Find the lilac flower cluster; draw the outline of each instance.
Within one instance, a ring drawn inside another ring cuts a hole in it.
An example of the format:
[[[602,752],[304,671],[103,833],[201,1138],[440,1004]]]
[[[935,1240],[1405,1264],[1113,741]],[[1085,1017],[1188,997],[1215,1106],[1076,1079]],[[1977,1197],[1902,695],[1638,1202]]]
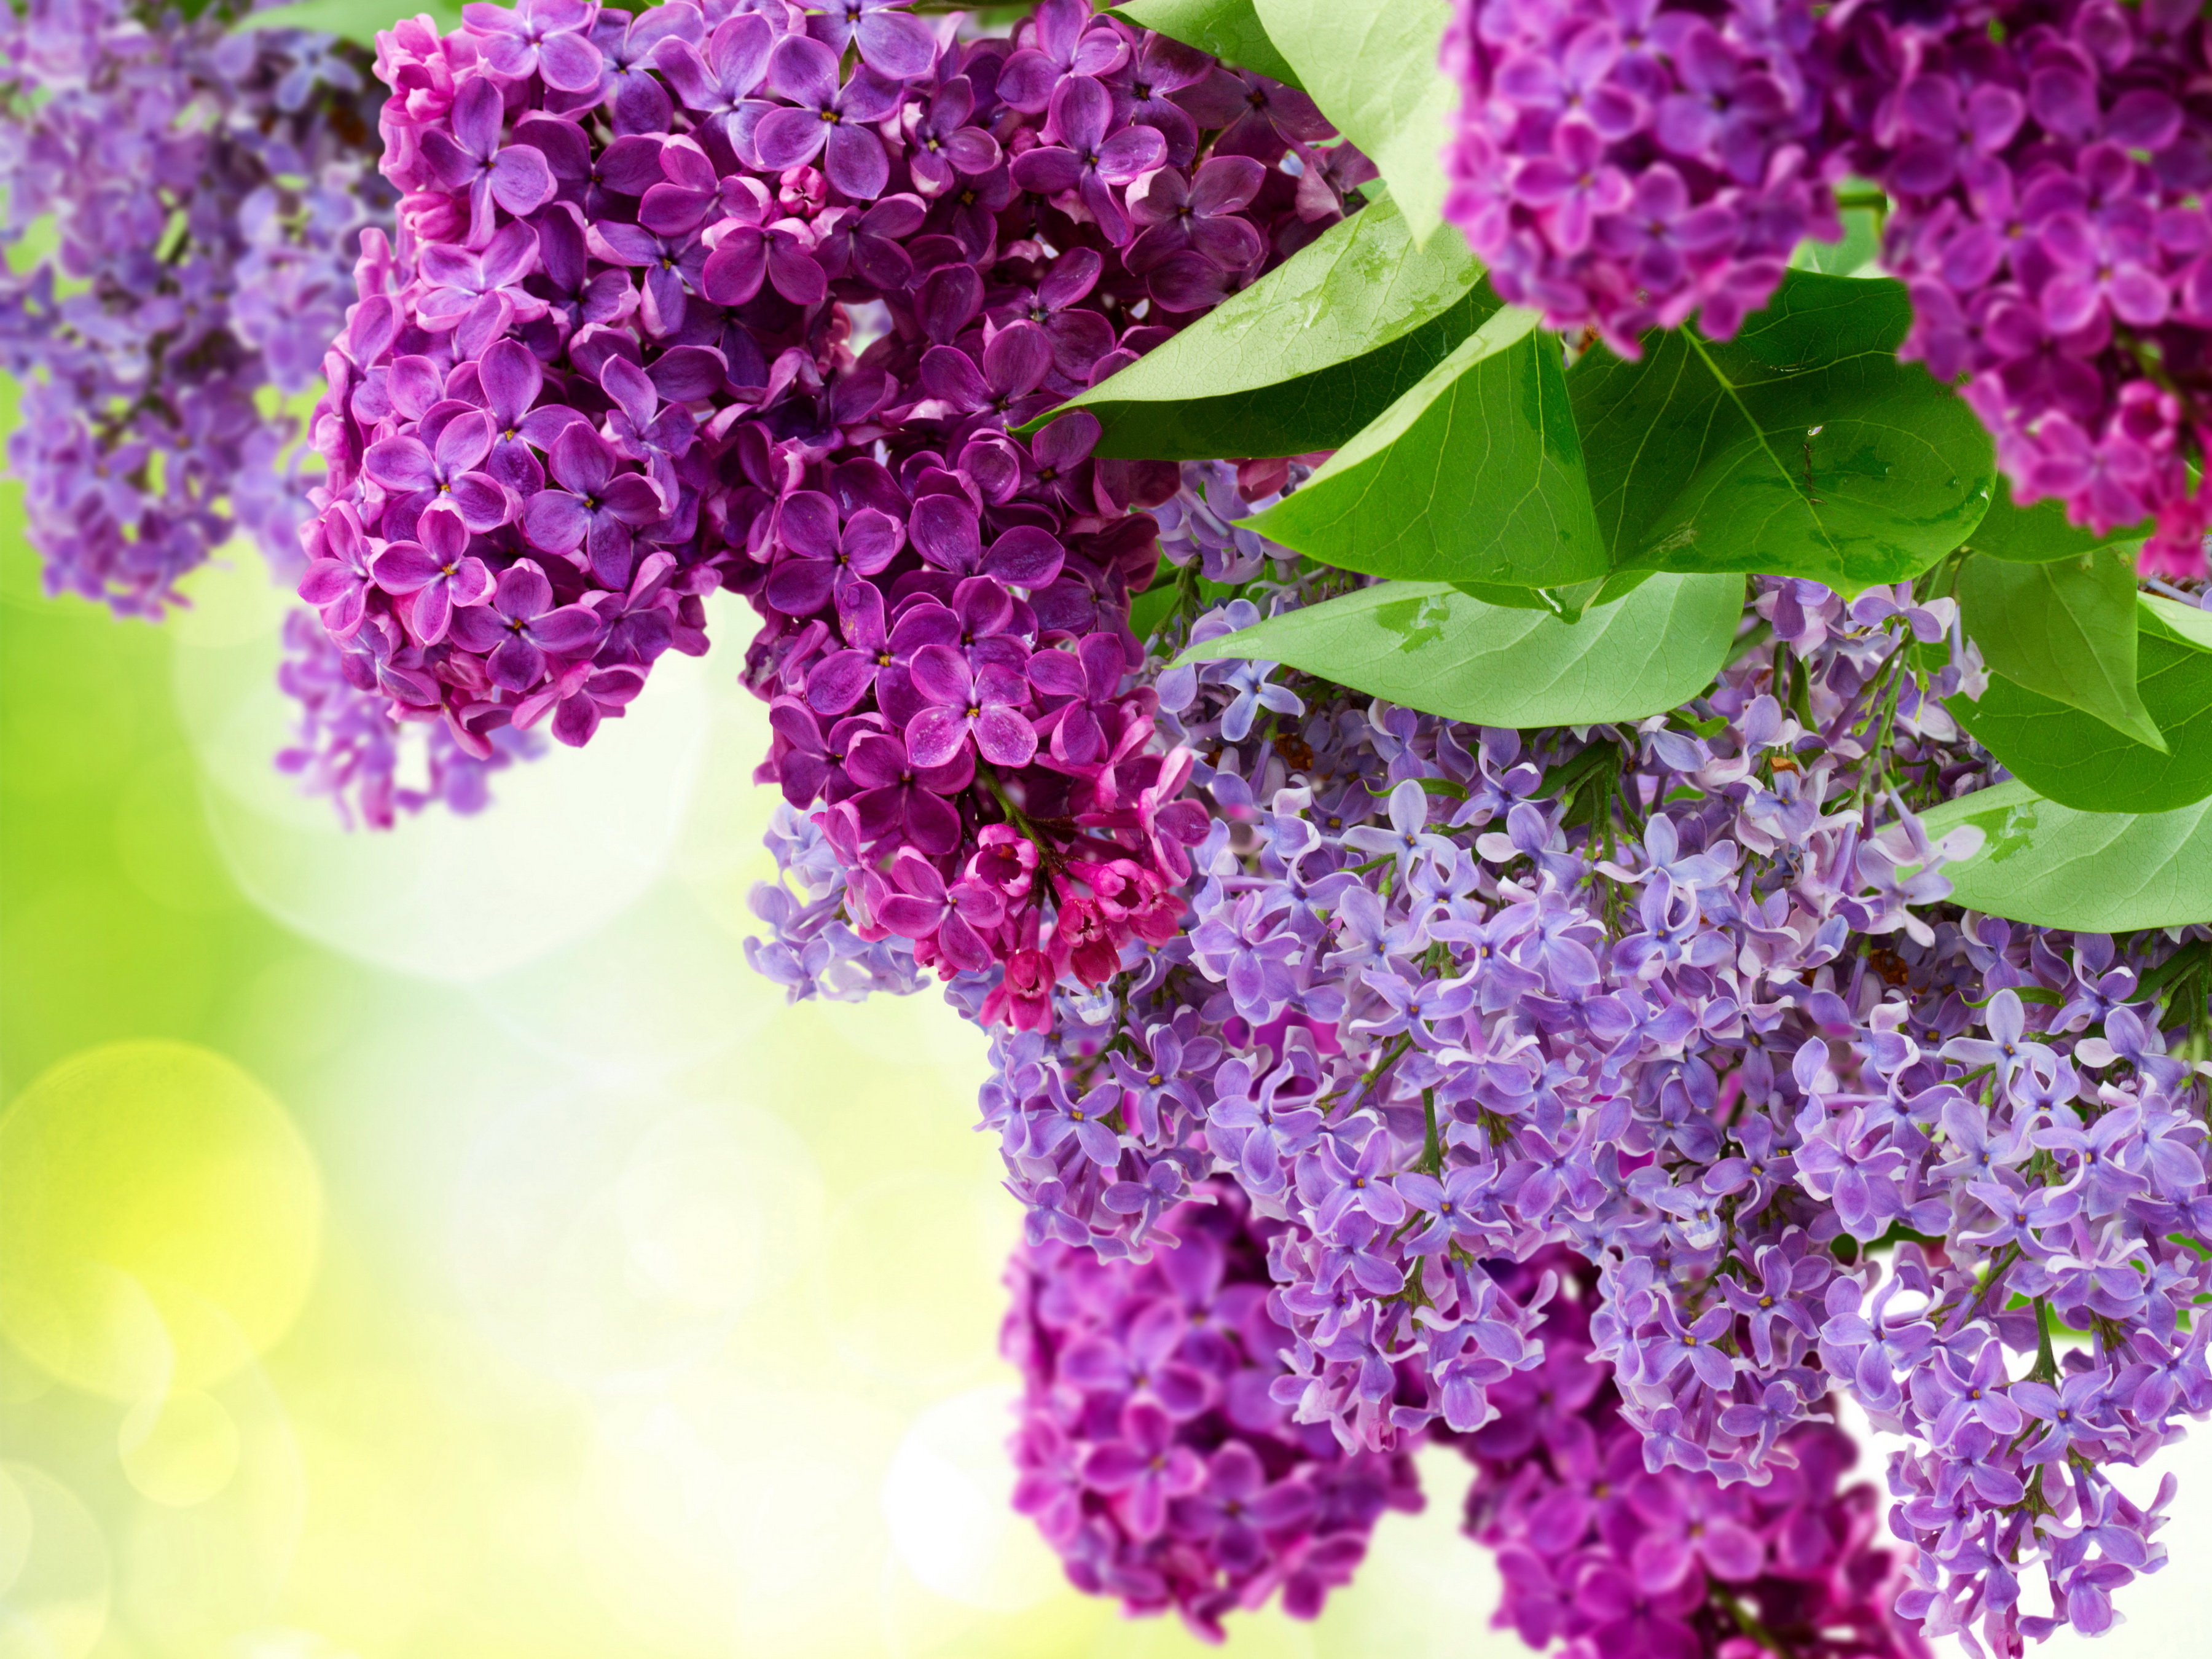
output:
[[[1258,1218],[1235,1183],[1216,1179],[1166,1216],[1148,1261],[1103,1261],[1086,1250],[1050,1242],[1018,1249],[1007,1275],[1015,1299],[1004,1327],[1001,1348],[1024,1376],[1019,1428],[1011,1444],[1018,1474],[1014,1507],[1034,1519],[1080,1589],[1119,1598],[1132,1613],[1157,1613],[1172,1606],[1201,1637],[1220,1641],[1225,1613],[1258,1607],[1279,1591],[1287,1613],[1310,1620],[1363,1559],[1374,1523],[1386,1510],[1418,1510],[1423,1503],[1409,1452],[1345,1451],[1325,1429],[1293,1423],[1270,1392],[1287,1334],[1271,1316],[1267,1241],[1281,1226]]]
[[[1470,729],[1236,660],[1158,673],[1163,726],[1208,758],[1193,774],[1215,803],[1187,935],[1126,957],[1119,977],[1063,1006],[1054,1031],[1000,1034],[982,1101],[1036,1239],[1141,1255],[1149,1228],[1210,1171],[1231,1174],[1263,1213],[1291,1222],[1269,1245],[1279,1316],[1294,1337],[1279,1397],[1352,1447],[1384,1448],[1435,1423],[1472,1433],[1543,1359],[1543,1288],[1524,1296],[1487,1266],[1565,1240],[1601,1267],[1604,1298],[1591,1330],[1649,1465],[1755,1485],[1773,1478],[1773,1450],[1840,1388],[1917,1445],[1894,1472],[1913,1544],[1911,1610],[1941,1632],[1978,1619],[2000,1652],[2064,1620],[2100,1628],[2109,1589],[2159,1559],[2100,1467],[2143,1459],[2212,1397],[2185,1308],[2212,1279],[2186,1238],[2211,1239],[2197,1072],[2163,1057],[2157,1005],[2136,994],[2136,973],[2177,951],[2170,937],[2116,947],[1942,910],[1942,860],[1910,811],[1989,779],[1939,702],[1981,672],[1948,602],[1876,588],[1848,605],[1814,583],[1762,580],[1747,623],[1758,635],[1704,698],[1636,727],[1534,734]],[[1987,1442],[1948,1402],[1974,1386],[2065,1433]],[[1195,643],[1324,590],[1262,583],[1187,629]],[[2092,1336],[2060,1372],[2013,1297]],[[2052,1579],[2052,1613],[2022,1607],[2018,1580],[2039,1564]],[[1905,648],[1948,638],[1954,659],[1929,676]]]
[[[1091,459],[1097,422],[1072,415],[1024,441],[1009,431],[1128,362],[1340,217],[1357,165],[1311,148],[1328,131],[1306,99],[1067,0],[1049,0],[1007,39],[962,40],[884,4],[831,12],[674,0],[634,17],[572,0],[477,7],[451,38],[404,22],[381,39],[387,174],[402,192],[397,245],[369,240],[316,432],[331,471],[301,592],[319,607],[349,683],[484,760],[498,732],[536,726],[579,745],[636,696],[661,652],[705,650],[703,595],[720,586],[745,593],[764,620],[745,665],[776,733],[762,775],[820,821],[847,879],[836,902],[860,945],[899,939],[939,975],[994,973],[988,1018],[1031,1027],[1050,1018],[1052,985],[1110,977],[1126,946],[1172,936],[1204,810],[1180,801],[1191,760],[1154,742],[1152,692],[1124,683],[1142,656],[1125,614],[1157,563],[1152,506],[1175,490],[1174,469]],[[803,942],[774,960],[813,985]]]
[[[289,30],[229,32],[236,15],[215,8],[191,21],[173,7],[131,7],[118,0],[31,0],[0,13],[0,170],[8,182],[4,243],[50,220],[59,249],[19,272],[0,271],[0,368],[21,383],[21,422],[9,441],[9,465],[27,483],[28,536],[43,559],[48,591],[75,592],[126,615],[156,617],[177,600],[176,582],[243,526],[287,577],[299,568],[298,527],[308,514],[303,477],[277,464],[295,422],[264,411],[263,397],[304,391],[343,315],[355,242],[390,200],[373,172],[372,106],[354,53],[325,37]]]
[[[1543,312],[1550,327],[1594,330],[1619,354],[1634,357],[1642,331],[1677,326],[1696,313],[1707,334],[1725,339],[1767,300],[1801,240],[1840,236],[1831,185],[1842,170],[1818,75],[1808,57],[1820,9],[1804,0],[1705,5],[1644,0],[1461,0],[1446,40],[1445,70],[1461,82],[1464,96],[1447,160],[1455,185],[1445,211],[1463,229],[1503,299]]]
[[[1723,1486],[1708,1474],[1646,1470],[1640,1433],[1622,1419],[1606,1364],[1593,1357],[1589,1328],[1598,1302],[1595,1274],[1570,1252],[1554,1249],[1507,1273],[1508,1284],[1548,1270],[1574,1285],[1551,1301],[1540,1331],[1544,1363],[1498,1385],[1500,1416],[1460,1443],[1479,1473],[1467,1498],[1467,1532],[1497,1552],[1504,1595],[1495,1620],[1540,1650],[1563,1638],[1565,1659],[1926,1659],[1927,1647],[1892,1608],[1901,1583],[1893,1555],[1870,1546],[1880,1497],[1870,1484],[1838,1491],[1858,1450],[1842,1431],[1819,1420],[1796,1425],[1778,1441],[1765,1484]]]
[[[2212,169],[2201,90],[2212,67],[2203,9],[2190,0],[2070,0],[2024,4],[1979,0],[1921,12],[1861,8],[1849,21],[1835,96],[1848,115],[1856,170],[1882,184],[1897,204],[1886,235],[1885,263],[1911,288],[1916,322],[1905,348],[1947,382],[1966,378],[1963,393],[1995,435],[2017,500],[2061,499],[2074,521],[2104,532],[2157,517],[2141,563],[2145,573],[2201,578],[2212,505],[2201,480],[2212,416],[2212,220],[2202,201]]]

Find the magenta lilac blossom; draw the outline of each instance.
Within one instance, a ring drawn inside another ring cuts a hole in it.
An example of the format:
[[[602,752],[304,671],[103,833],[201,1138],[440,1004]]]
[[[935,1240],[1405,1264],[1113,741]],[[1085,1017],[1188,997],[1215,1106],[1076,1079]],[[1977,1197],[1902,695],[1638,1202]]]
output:
[[[838,902],[857,945],[889,947],[944,976],[988,975],[988,1019],[1028,1029],[1049,1019],[1054,984],[1097,985],[1176,933],[1204,808],[1179,798],[1192,761],[1158,738],[1127,606],[1158,563],[1152,507],[1175,493],[1174,469],[1092,459],[1097,421],[1071,415],[1024,440],[1011,432],[1147,349],[1319,233],[1346,205],[1311,144],[1328,135],[1303,99],[1285,93],[1268,125],[1206,116],[1226,94],[1211,60],[1055,0],[1001,40],[962,40],[888,4],[732,9],[672,0],[637,22],[592,21],[592,8],[474,9],[450,38],[407,21],[381,39],[386,174],[401,192],[396,240],[369,240],[316,429],[331,468],[303,586],[360,684],[387,698],[389,715],[489,763],[502,731],[539,730],[574,745],[623,714],[665,650],[704,651],[706,595],[743,593],[763,617],[744,677],[770,706],[774,744],[763,773],[818,825],[847,872]],[[794,991],[823,983],[796,936],[766,957]],[[1199,122],[1239,138],[1233,154],[1203,149]],[[805,907],[772,900],[778,927],[806,927]],[[861,307],[887,325],[858,339]]]
[[[1049,1241],[1018,1250],[1007,1278],[1015,1295],[1000,1344],[1024,1379],[1014,1451],[1017,1510],[1031,1517],[1079,1589],[1119,1599],[1130,1613],[1176,1611],[1198,1635],[1220,1641],[1224,1615],[1275,1598],[1293,1618],[1313,1619],[1363,1559],[1374,1524],[1387,1510],[1419,1510],[1423,1502],[1408,1451],[1346,1451],[1325,1429],[1297,1424],[1270,1391],[1288,1335],[1272,1312],[1267,1242],[1284,1224],[1262,1219],[1235,1184],[1218,1179],[1159,1217],[1149,1261],[1102,1261],[1084,1249]]]
[[[1495,1622],[1515,1630],[1532,1648],[1581,1659],[1753,1659],[1785,1653],[1796,1659],[1925,1659],[1929,1650],[1893,1607],[1903,1585],[1895,1553],[1876,1547],[1881,1497],[1872,1485],[1839,1486],[1859,1454],[1848,1435],[1823,1419],[1802,1422],[1778,1439],[1765,1483],[1723,1486],[1708,1474],[1645,1468],[1641,1434],[1622,1418],[1607,1365],[1592,1353],[1589,1327],[1599,1303],[1595,1274],[1569,1251],[1553,1249],[1515,1271],[1524,1279],[1548,1270],[1562,1281],[1541,1324],[1544,1363],[1498,1385],[1499,1417],[1459,1443],[1478,1472],[1466,1503],[1468,1535],[1495,1551],[1504,1595]]]

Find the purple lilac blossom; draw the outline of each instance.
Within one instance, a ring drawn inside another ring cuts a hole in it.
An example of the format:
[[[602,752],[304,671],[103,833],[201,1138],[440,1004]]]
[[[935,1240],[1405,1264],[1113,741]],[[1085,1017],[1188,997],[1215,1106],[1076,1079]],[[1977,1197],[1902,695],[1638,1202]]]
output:
[[[1172,1607],[1199,1636],[1219,1642],[1225,1613],[1259,1607],[1280,1592],[1284,1610],[1299,1619],[1316,1617],[1329,1591],[1348,1582],[1382,1512],[1423,1506],[1409,1449],[1346,1451],[1325,1429],[1296,1424],[1269,1391],[1287,1335],[1271,1312],[1267,1240],[1282,1226],[1261,1218],[1235,1184],[1217,1179],[1158,1218],[1150,1260],[1102,1261],[1083,1247],[1048,1241],[1020,1248],[1007,1273],[1014,1298],[1000,1344],[1024,1378],[1013,1449],[1017,1510],[1031,1516],[1079,1589],[1120,1599],[1130,1613],[1157,1613]]]
[[[216,7],[189,19],[173,7],[131,8],[116,0],[30,0],[0,15],[0,170],[9,186],[0,242],[15,243],[38,222],[51,221],[59,248],[20,271],[0,271],[0,368],[22,382],[21,422],[9,441],[9,467],[27,483],[27,537],[42,558],[48,592],[76,593],[126,615],[157,617],[179,600],[175,584],[240,529],[249,531],[286,582],[297,579],[307,477],[276,462],[296,423],[261,406],[267,392],[295,395],[310,384],[350,295],[348,274],[361,228],[389,216],[389,197],[374,173],[373,110],[360,54],[323,36],[288,30],[233,32],[237,13]]]
[[[1635,357],[1640,333],[1698,319],[1706,334],[1724,339],[1767,300],[1801,240],[1840,236],[1832,188],[1844,163],[1829,121],[1814,41],[1818,9],[1807,0],[1704,5],[1661,0],[1458,0],[1445,44],[1445,71],[1459,79],[1463,98],[1446,160],[1455,183],[1445,212],[1464,231],[1502,298],[1542,312],[1549,327],[1594,331],[1617,353]]]
[[[459,751],[489,759],[498,732],[537,728],[580,744],[639,694],[660,653],[706,649],[704,597],[728,588],[762,616],[744,678],[771,706],[772,749],[760,773],[817,825],[848,874],[832,907],[859,946],[891,941],[940,976],[985,975],[988,1018],[1029,1029],[1050,1019],[1054,984],[1098,985],[1176,933],[1204,808],[1182,796],[1193,758],[1158,737],[1127,606],[1159,564],[1155,506],[1176,491],[1173,468],[1092,459],[1097,423],[1078,414],[1022,439],[1011,429],[1091,385],[1320,233],[1363,168],[1311,148],[1327,132],[1296,94],[1267,123],[1212,118],[1224,70],[1071,0],[1051,0],[1005,39],[962,39],[883,3],[819,10],[671,0],[653,12],[651,42],[566,0],[520,14],[477,5],[449,38],[407,21],[380,38],[386,175],[401,193],[396,240],[368,238],[315,431],[331,467],[302,582],[359,684],[384,696],[394,720],[440,726]],[[794,995],[818,986],[847,941],[775,900],[775,927],[815,929],[762,947]],[[854,311],[866,306],[890,325],[855,352]],[[1223,127],[1238,147],[1217,159],[1204,141]],[[581,53],[623,64],[587,82]]]
[[[1978,3],[1921,9],[1860,8],[1844,21],[1833,96],[1850,134],[1854,169],[1883,185],[1895,204],[1884,240],[1884,263],[1912,292],[1915,324],[1899,355],[1920,357],[1940,379],[1954,382],[1993,434],[2017,501],[2061,500],[2073,522],[2105,532],[2156,518],[2140,562],[2144,574],[2202,578],[2212,503],[2201,477],[2212,427],[2212,220],[2203,202],[2212,165],[2202,92],[2212,64],[2203,8],[2188,0]]]
[[[1589,1327],[1599,1304],[1595,1276],[1573,1253],[1555,1248],[1508,1272],[1525,1280],[1551,1271],[1562,1281],[1540,1327],[1545,1361],[1497,1387],[1501,1415],[1458,1443],[1478,1470],[1465,1505],[1468,1535],[1496,1552],[1504,1595],[1494,1622],[1516,1631],[1532,1648],[1582,1659],[1925,1659],[1929,1650],[1891,1606],[1902,1585],[1894,1554],[1874,1547],[1880,1496],[1870,1484],[1838,1488],[1859,1454],[1848,1435],[1822,1419],[1798,1423],[1780,1437],[1766,1483],[1723,1486],[1708,1474],[1645,1468],[1641,1434],[1622,1417],[1607,1364],[1593,1356]]]

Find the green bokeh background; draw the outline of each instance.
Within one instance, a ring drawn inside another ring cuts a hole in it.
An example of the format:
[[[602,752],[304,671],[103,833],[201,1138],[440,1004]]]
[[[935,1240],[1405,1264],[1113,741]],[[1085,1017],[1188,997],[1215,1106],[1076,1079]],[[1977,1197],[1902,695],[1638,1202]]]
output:
[[[194,607],[158,629],[41,595],[14,483],[0,485],[0,1659],[485,1659],[624,1656],[1133,1656],[1199,1650],[1181,1631],[1078,1597],[1006,1499],[1011,1372],[995,1356],[1002,1263],[1018,1225],[989,1139],[971,1130],[984,1045],[933,996],[792,1008],[742,960],[771,794],[750,783],[766,726],[731,679],[743,617],[726,613],[708,659],[667,660],[638,710],[591,746],[499,779],[493,811],[351,836],[268,769],[287,716],[270,685],[283,601],[244,545],[187,583]],[[1255,1656],[1520,1652],[1486,1626],[1497,1586],[1486,1558],[1455,1536],[1456,1460],[1431,1456],[1430,1511],[1383,1521],[1362,1581],[1313,1626],[1265,1613],[1244,1620],[1231,1650]]]

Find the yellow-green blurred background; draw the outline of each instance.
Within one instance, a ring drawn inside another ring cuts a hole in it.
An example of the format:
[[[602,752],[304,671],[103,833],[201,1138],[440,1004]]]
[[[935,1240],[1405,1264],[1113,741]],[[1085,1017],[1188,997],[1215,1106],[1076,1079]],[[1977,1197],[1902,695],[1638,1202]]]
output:
[[[40,596],[14,484],[0,486],[0,1659],[489,1659],[622,1656],[1124,1658],[1196,1650],[1181,1631],[1078,1597],[1006,1498],[1011,1374],[994,1355],[1003,1261],[1018,1228],[989,1139],[971,1130],[984,1045],[933,997],[790,1008],[742,959],[769,795],[750,782],[766,726],[732,678],[746,627],[732,605],[707,659],[664,659],[647,696],[588,749],[503,775],[490,812],[352,836],[269,768],[287,716],[272,684],[283,601],[248,550],[190,581],[194,607],[159,629]],[[1231,1644],[1239,1656],[1478,1656],[1523,1651],[1488,1627],[1494,1571],[1455,1530],[1463,1480],[1451,1455],[1427,1455],[1428,1513],[1384,1519],[1359,1580],[1316,1626],[1249,1615]],[[2173,1535],[2183,1565],[2130,1593],[2110,1659],[2197,1653],[2212,1468],[2200,1446]]]

